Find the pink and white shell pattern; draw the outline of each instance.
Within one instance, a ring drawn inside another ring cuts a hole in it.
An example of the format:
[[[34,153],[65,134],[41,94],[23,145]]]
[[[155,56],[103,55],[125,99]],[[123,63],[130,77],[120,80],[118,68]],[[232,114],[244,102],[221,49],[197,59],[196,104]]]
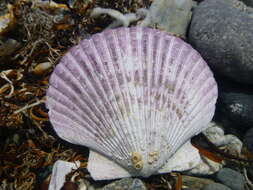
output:
[[[46,104],[49,110],[50,120],[55,130],[60,137],[74,144],[84,145],[114,161],[134,175],[149,176],[157,171],[172,157],[175,152],[193,136],[204,130],[213,117],[217,95],[217,86],[212,73],[203,59],[192,47],[180,39],[169,34],[154,29],[137,27],[108,30],[94,35],[89,40],[84,40],[78,45],[72,48],[62,59],[55,69],[50,79],[50,84],[47,94]]]

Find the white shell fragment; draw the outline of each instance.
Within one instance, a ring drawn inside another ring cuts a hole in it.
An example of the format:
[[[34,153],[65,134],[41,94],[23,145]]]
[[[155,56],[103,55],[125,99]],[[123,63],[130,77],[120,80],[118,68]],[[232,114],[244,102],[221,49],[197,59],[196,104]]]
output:
[[[55,69],[50,79],[50,84],[47,94],[46,104],[49,110],[50,120],[55,130],[60,137],[72,143],[86,146],[111,160],[127,170],[132,176],[149,176],[155,173],[169,162],[175,152],[193,136],[204,130],[214,115],[215,105],[217,97],[217,86],[212,73],[206,63],[192,47],[180,39],[164,32],[148,28],[133,27],[108,30],[94,35],[88,40],[84,40],[78,45],[72,48],[62,59]]]
[[[73,163],[60,160],[59,160],[54,163],[54,164],[51,178],[48,190],[60,190],[64,184],[65,182],[65,176],[71,172],[73,170],[75,170],[79,168],[80,166],[80,162],[77,162]]]
[[[91,175],[94,180],[103,180],[114,179],[133,176],[128,172],[128,171],[117,164],[111,160],[103,156],[98,153],[91,151],[90,152],[88,163],[88,167],[87,168]],[[157,174],[167,173],[173,171],[182,171],[189,170],[197,166],[200,162],[200,156],[198,150],[191,145],[190,141],[189,141],[179,149],[168,161],[162,168],[158,170]]]

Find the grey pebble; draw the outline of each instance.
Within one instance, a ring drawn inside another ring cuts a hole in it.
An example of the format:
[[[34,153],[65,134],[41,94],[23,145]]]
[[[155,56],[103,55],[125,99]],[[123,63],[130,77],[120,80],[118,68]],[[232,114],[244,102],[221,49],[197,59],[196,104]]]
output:
[[[147,189],[144,183],[139,179],[135,178],[136,179],[130,178],[123,178],[123,179],[116,181],[112,182],[112,183],[107,185],[102,188],[102,190],[147,190]]]
[[[218,172],[216,176],[217,180],[228,187],[229,187],[233,190],[245,190],[244,185],[245,184],[245,180],[244,176],[240,173],[236,171],[229,168],[223,168]]]
[[[222,184],[218,183],[213,183],[208,185],[202,190],[232,190],[230,188]]]
[[[217,73],[239,82],[247,84],[253,84],[253,41],[253,9],[249,7],[237,0],[205,0],[199,4],[195,9],[194,7],[193,15],[189,31],[189,41],[192,45],[202,56],[212,69]]]

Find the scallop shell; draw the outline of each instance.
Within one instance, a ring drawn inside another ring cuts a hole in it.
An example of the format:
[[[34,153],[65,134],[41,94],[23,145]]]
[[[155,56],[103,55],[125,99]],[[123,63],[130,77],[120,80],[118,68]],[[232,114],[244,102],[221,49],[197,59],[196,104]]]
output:
[[[108,30],[94,35],[88,40],[84,40],[78,45],[72,48],[62,59],[55,69],[50,79],[50,84],[47,94],[46,104],[49,110],[50,121],[58,135],[65,140],[71,143],[86,146],[124,168],[132,175],[150,176],[164,166],[181,146],[189,141],[191,137],[204,130],[214,115],[215,105],[217,97],[217,86],[212,73],[203,59],[192,47],[180,39],[169,34],[154,29],[137,27]]]

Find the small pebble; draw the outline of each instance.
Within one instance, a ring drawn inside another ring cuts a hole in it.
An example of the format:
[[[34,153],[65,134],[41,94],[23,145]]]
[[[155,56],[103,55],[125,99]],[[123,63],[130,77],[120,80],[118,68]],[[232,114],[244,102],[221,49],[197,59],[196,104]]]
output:
[[[229,168],[223,168],[217,173],[216,177],[218,181],[225,185],[229,187],[233,190],[245,190],[244,187],[245,181],[244,176],[240,173],[236,171]]]
[[[208,185],[202,190],[232,190],[230,188],[222,184],[218,183],[213,183]]]
[[[42,75],[46,73],[47,73],[48,70],[53,66],[51,62],[42,62],[44,63],[40,63],[37,65],[36,66],[33,70],[34,74],[37,75]]]
[[[147,189],[144,184],[140,179],[127,178],[123,178],[123,179],[116,181],[112,182],[112,183],[107,185],[102,188],[102,190],[147,190]]]

